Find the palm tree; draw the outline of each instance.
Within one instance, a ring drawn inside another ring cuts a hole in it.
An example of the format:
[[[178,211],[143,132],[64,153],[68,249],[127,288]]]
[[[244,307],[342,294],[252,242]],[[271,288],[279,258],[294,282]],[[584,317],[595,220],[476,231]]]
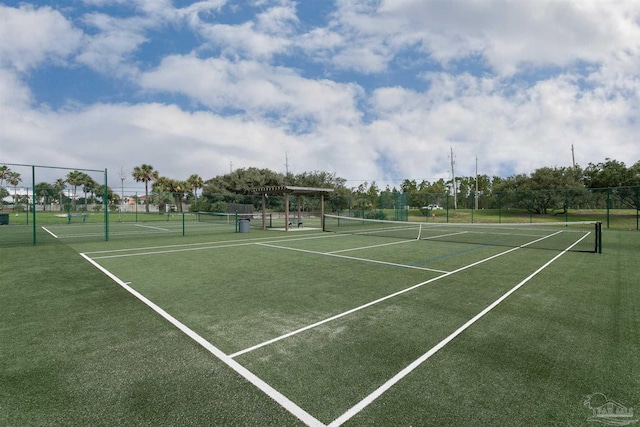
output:
[[[158,180],[159,176],[158,172],[153,169],[153,166],[147,164],[143,164],[140,166],[135,166],[133,173],[133,177],[136,182],[145,182],[145,198],[146,212],[149,213],[149,205],[148,184],[150,181],[154,181]]]
[[[37,200],[41,201],[43,207],[43,211],[46,211],[46,205],[50,203],[56,193],[54,186],[46,182],[42,182],[35,185],[35,193]]]
[[[0,166],[0,203],[5,196],[5,192],[8,196],[10,194],[9,193],[5,191],[4,186],[3,188],[4,182],[6,179],[7,181],[11,172],[11,171],[7,166],[3,165],[4,166]]]
[[[89,192],[93,194],[93,192],[97,184],[89,175],[83,173],[80,179],[79,183],[83,186],[84,198],[84,209],[86,212],[87,208],[87,193]]]
[[[13,209],[15,212],[15,208],[17,200],[17,186],[22,180],[19,173],[17,172],[9,172],[7,180],[11,185],[15,186],[14,187]]]
[[[72,202],[73,210],[75,210],[75,203],[77,186],[81,184],[83,177],[85,174],[77,170],[72,171],[67,174],[66,182],[72,186]]]
[[[198,210],[197,197],[197,190],[203,188],[204,182],[202,178],[198,175],[196,174],[192,174],[187,180],[187,181],[193,190],[193,192],[195,199],[196,211]]]
[[[55,192],[59,195],[59,201],[60,209],[62,212],[63,200],[64,195],[63,192],[64,188],[66,187],[65,180],[58,178],[60,179],[57,179],[54,185]]]

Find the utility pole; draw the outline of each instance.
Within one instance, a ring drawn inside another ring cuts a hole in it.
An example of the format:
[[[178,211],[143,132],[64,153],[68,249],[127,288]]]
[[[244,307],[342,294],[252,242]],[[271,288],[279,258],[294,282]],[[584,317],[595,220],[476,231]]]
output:
[[[230,173],[232,173],[233,169],[232,170],[233,164],[231,160],[229,163],[230,169]]]
[[[575,155],[574,146],[572,143],[571,147],[572,157],[572,163],[574,170],[576,166],[575,159]]]
[[[454,209],[457,210],[457,190],[456,179],[454,169],[454,164],[455,164],[453,151],[452,147],[450,147],[451,153],[450,158],[451,156],[451,165],[452,183],[452,187],[454,199]]]
[[[119,174],[119,175],[121,182],[121,193],[120,208],[120,212],[123,210],[124,196],[123,184],[126,176],[122,167],[121,168]]]
[[[289,169],[288,154],[289,153],[285,152],[285,184],[288,184],[289,173]]]

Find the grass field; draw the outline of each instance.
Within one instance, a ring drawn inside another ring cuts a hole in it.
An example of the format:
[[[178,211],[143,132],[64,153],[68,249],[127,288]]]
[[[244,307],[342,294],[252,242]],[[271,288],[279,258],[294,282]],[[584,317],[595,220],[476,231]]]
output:
[[[69,226],[86,232],[93,224],[52,224],[49,231],[38,230],[39,245],[0,248],[0,292],[2,296],[0,410],[0,425],[207,425],[252,426],[336,425],[429,426],[574,426],[602,424],[594,409],[610,401],[628,408],[640,405],[640,272],[640,235],[635,231],[605,230],[602,254],[335,234],[307,229],[288,232],[252,230],[240,234],[229,228],[197,234],[165,233],[148,239],[124,227],[107,242],[74,238]],[[610,417],[606,420],[638,420],[627,412],[627,418]]]

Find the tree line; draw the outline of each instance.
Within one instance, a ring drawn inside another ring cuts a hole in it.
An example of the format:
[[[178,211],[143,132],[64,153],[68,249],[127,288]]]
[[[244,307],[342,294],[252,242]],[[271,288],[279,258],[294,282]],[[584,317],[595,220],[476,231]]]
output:
[[[375,181],[362,183],[350,188],[346,179],[325,171],[304,172],[300,174],[285,174],[253,167],[243,168],[205,180],[195,173],[184,181],[162,176],[150,163],[134,167],[131,176],[136,182],[145,184],[144,206],[148,213],[150,203],[174,205],[179,212],[188,204],[191,210],[212,211],[223,211],[223,205],[230,203],[245,203],[255,187],[286,185],[335,189],[327,200],[333,210],[358,208],[367,209],[379,209],[393,207],[394,199],[393,194],[405,193],[408,206],[442,205],[446,202],[449,208],[471,208],[481,200],[484,206],[491,209],[501,195],[508,194],[528,193],[537,195],[554,190],[576,191],[589,189],[618,188],[616,193],[627,207],[639,208],[637,190],[625,192],[622,188],[640,188],[640,160],[628,168],[623,162],[607,158],[604,162],[590,164],[586,167],[542,167],[529,174],[516,174],[506,178],[486,175],[459,177],[454,182],[442,178],[432,182],[425,180],[405,179],[398,186],[379,188]],[[41,182],[35,185],[36,200],[46,206],[52,202],[71,209],[86,209],[88,204],[95,203],[106,204],[116,209],[122,198],[110,187],[105,187],[83,172],[75,170],[68,173],[64,179],[58,179],[53,183]],[[13,186],[15,202],[28,204],[30,200],[21,200],[17,193],[17,187],[22,181],[20,174],[5,166],[0,166],[0,195],[2,199],[11,195],[5,184]],[[546,204],[535,200],[544,198],[531,196],[527,208],[543,214],[551,203],[563,203],[549,199]]]

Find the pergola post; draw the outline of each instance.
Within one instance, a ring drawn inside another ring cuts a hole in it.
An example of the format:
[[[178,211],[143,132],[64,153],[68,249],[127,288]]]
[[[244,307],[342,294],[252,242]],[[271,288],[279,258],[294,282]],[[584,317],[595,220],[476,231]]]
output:
[[[265,230],[266,230],[266,194],[262,194],[262,229]]]
[[[285,231],[289,231],[289,192],[286,192],[285,195]]]

